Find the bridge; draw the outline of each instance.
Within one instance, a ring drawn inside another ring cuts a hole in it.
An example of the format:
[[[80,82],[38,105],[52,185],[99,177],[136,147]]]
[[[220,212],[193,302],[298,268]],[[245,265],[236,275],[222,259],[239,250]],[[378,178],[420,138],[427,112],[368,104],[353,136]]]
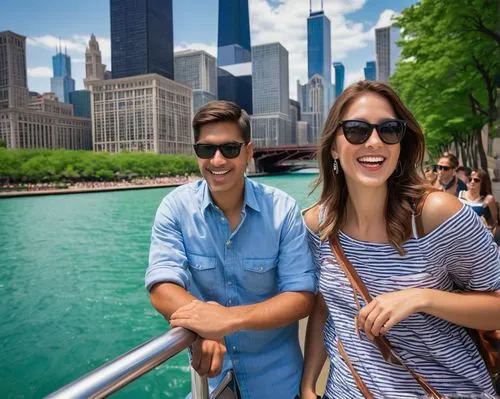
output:
[[[316,145],[285,145],[287,146],[265,147],[258,147],[254,148],[254,156],[255,172],[260,173],[271,173],[292,171],[316,166]]]

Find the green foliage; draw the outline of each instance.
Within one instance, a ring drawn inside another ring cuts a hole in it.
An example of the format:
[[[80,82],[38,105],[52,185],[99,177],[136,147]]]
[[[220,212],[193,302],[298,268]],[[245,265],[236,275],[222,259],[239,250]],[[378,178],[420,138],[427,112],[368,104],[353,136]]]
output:
[[[148,153],[127,153],[113,154],[102,152],[98,153],[86,151],[48,150],[9,150],[0,148],[0,182],[28,182],[26,183],[77,181],[109,181],[127,179],[137,177],[147,177],[152,178],[173,176],[198,173],[199,171],[195,157],[183,155],[164,155]]]
[[[4,139],[0,139],[0,148],[7,148],[7,143]]]
[[[495,0],[421,0],[420,2],[404,10],[398,20],[398,24],[402,29],[402,39],[400,43],[402,51],[402,60],[398,63],[395,74],[391,78],[391,82],[422,125],[431,156],[453,141],[463,142],[478,128],[487,123],[492,124],[497,117],[495,104],[497,93],[494,86],[495,76],[500,72],[500,43],[490,33],[494,33],[497,13]]]

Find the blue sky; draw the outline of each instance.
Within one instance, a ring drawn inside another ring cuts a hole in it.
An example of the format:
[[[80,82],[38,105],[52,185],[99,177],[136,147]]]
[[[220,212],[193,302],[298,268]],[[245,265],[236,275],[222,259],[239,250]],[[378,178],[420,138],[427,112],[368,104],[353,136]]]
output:
[[[30,90],[42,92],[50,90],[50,78],[52,74],[52,57],[59,39],[72,58],[72,70],[77,89],[83,87],[83,79],[85,71],[84,56],[85,47],[92,32],[97,36],[105,62],[110,68],[110,31],[109,0],[2,0],[0,15],[0,30],[10,30],[28,37],[27,52],[28,82]],[[346,70],[346,81],[350,83],[363,77],[362,70],[366,62],[375,59],[374,28],[388,25],[392,16],[415,2],[415,0],[324,0],[324,9],[332,24],[332,61],[344,62]],[[304,83],[307,77],[307,66],[306,49],[307,45],[306,26],[309,7],[309,0],[249,0],[252,45],[280,41],[289,52],[290,72],[290,98],[296,98],[296,79]],[[174,26],[174,49],[199,48],[216,55],[218,0],[173,0]],[[313,0],[313,11],[320,8],[321,0]]]

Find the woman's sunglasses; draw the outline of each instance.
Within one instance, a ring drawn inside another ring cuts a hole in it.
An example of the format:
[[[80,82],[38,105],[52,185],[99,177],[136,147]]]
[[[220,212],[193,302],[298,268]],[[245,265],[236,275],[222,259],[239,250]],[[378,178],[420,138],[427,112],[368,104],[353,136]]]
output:
[[[369,138],[375,128],[381,140],[386,144],[390,145],[399,143],[402,139],[406,130],[406,121],[394,119],[385,121],[379,124],[371,124],[367,122],[359,120],[346,120],[339,123],[343,130],[344,136],[349,143],[357,145],[365,143]]]
[[[471,182],[472,181],[476,183],[480,183],[481,181],[481,179],[474,177],[476,178],[471,178]]]
[[[248,143],[232,142],[217,145],[213,144],[198,143],[193,146],[196,154],[199,158],[206,159],[211,159],[215,154],[218,149],[224,157],[228,159],[232,159],[238,157],[240,153],[242,147]]]

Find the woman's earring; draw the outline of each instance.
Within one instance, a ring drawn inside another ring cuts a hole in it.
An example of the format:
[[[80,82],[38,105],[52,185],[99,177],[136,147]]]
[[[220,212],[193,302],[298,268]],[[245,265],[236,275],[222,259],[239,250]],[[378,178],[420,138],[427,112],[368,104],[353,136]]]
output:
[[[339,171],[339,169],[338,162],[336,158],[334,158],[333,168],[333,172],[338,175]]]

